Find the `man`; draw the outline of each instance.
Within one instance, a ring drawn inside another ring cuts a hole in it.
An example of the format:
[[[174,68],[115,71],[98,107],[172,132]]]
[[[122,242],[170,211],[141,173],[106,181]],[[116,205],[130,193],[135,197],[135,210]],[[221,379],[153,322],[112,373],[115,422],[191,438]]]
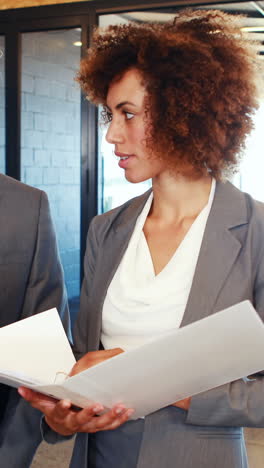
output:
[[[51,308],[56,307],[61,317],[66,332],[70,337],[70,327],[68,307],[63,278],[63,274],[58,253],[55,234],[50,214],[48,199],[44,192],[21,183],[7,176],[0,174],[0,300],[0,327],[4,326]],[[41,413],[19,397],[16,389],[0,384],[0,466],[4,468],[25,468],[29,467],[36,449],[41,441],[40,424]]]

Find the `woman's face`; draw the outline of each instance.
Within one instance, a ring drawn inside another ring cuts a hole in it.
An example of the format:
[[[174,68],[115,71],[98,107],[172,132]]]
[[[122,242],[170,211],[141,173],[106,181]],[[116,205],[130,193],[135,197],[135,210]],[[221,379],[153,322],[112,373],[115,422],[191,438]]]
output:
[[[125,171],[125,176],[128,181],[135,183],[159,176],[163,172],[167,170],[166,162],[149,155],[145,142],[147,125],[145,113],[145,104],[146,90],[142,83],[142,78],[138,70],[134,69],[127,70],[120,80],[112,83],[109,88],[107,96],[107,107],[111,115],[111,119],[106,136],[107,142],[115,145],[115,154],[119,159],[118,165]]]

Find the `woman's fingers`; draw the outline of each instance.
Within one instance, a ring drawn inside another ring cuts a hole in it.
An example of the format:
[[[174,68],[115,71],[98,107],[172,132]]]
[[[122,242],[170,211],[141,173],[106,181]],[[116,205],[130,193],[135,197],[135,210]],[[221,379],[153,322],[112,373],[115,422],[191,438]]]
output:
[[[79,432],[96,432],[104,430],[111,430],[116,428],[125,423],[130,417],[133,414],[134,410],[128,409],[122,404],[115,405],[112,409],[100,415],[104,408],[101,404],[96,403],[86,408],[76,411],[69,400],[63,400],[59,401],[45,395],[33,391],[24,387],[20,387],[19,392],[23,398],[30,402],[31,405],[44,413],[47,424],[55,431],[63,435],[70,435]]]
[[[129,420],[130,416],[133,414],[134,410],[132,409],[124,409],[122,413],[117,416],[116,415],[109,420],[103,427],[103,429],[101,424],[97,425],[96,432],[97,432],[100,430],[112,430],[117,428]]]
[[[104,414],[98,417],[95,417],[90,421],[82,425],[78,432],[96,432],[106,430],[110,430],[114,429],[118,427],[127,421],[132,414],[133,414],[134,410],[125,408],[123,405],[118,405]]]
[[[96,404],[84,409],[78,411],[71,409],[71,404],[68,408],[67,403],[69,402],[66,400],[62,400],[56,405],[52,411],[47,411],[45,415],[45,419],[48,425],[54,430],[59,433],[63,435],[69,435],[73,434],[77,432],[83,432],[82,429],[83,425],[88,423],[97,418],[95,415],[98,410],[103,411],[103,406]]]
[[[28,401],[36,401],[39,399],[47,401],[57,401],[55,398],[45,395],[41,393],[37,392],[25,387],[22,386],[18,388],[18,392],[22,397]]]
[[[131,409],[127,410],[126,408],[120,405],[100,416],[96,416],[96,412],[101,411],[102,409],[101,405],[97,405],[84,409],[77,412],[69,410],[66,416],[64,413],[64,407],[56,408],[51,412],[50,416],[46,416],[46,421],[51,428],[63,435],[69,435],[80,432],[92,433],[105,430],[111,430],[116,428],[127,421],[134,411]]]
[[[70,401],[68,400],[60,400],[59,402],[58,400],[52,411],[52,415],[59,420],[62,419],[66,418],[68,415],[72,405]]]
[[[17,392],[35,408],[41,410],[39,411],[45,412],[48,408],[52,409],[59,402],[55,398],[39,393],[25,387],[19,387]]]
[[[128,409],[122,413],[119,418],[115,420],[108,426],[106,430],[111,430],[115,429],[129,420],[131,415],[135,412],[134,411],[133,409]]]
[[[91,420],[93,418],[97,419],[97,415],[103,411],[104,409],[105,408],[101,405],[97,404],[90,407],[85,408],[76,413],[74,413],[75,415],[75,420],[78,424],[78,426],[81,426],[85,424]]]

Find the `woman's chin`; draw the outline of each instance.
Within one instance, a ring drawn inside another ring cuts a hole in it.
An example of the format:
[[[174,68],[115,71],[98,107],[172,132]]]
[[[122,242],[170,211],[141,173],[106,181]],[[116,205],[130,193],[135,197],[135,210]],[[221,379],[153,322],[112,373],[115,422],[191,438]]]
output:
[[[149,180],[150,177],[145,177],[142,175],[129,173],[129,171],[125,171],[125,177],[128,182],[136,184],[137,183],[145,182],[145,181]]]

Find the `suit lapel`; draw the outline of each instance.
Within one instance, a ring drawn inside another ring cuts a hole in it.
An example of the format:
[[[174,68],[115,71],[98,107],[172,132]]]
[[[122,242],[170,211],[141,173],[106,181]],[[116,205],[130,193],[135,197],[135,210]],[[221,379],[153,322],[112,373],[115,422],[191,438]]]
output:
[[[104,248],[98,254],[97,268],[95,274],[93,292],[93,302],[92,306],[93,310],[93,327],[91,327],[91,332],[88,338],[88,343],[92,343],[92,346],[98,347],[100,341],[102,321],[102,314],[103,306],[108,288],[125,252],[130,239],[133,232],[136,221],[146,202],[150,194],[151,190],[149,190],[135,200],[122,211],[110,226],[104,241]]]
[[[223,285],[227,279],[241,249],[241,245],[238,234],[240,226],[248,223],[247,209],[244,195],[228,182],[224,183],[218,182],[216,188],[214,199],[205,230],[200,252],[197,263],[194,277],[181,327],[205,317],[216,311],[214,308],[215,303]]]

